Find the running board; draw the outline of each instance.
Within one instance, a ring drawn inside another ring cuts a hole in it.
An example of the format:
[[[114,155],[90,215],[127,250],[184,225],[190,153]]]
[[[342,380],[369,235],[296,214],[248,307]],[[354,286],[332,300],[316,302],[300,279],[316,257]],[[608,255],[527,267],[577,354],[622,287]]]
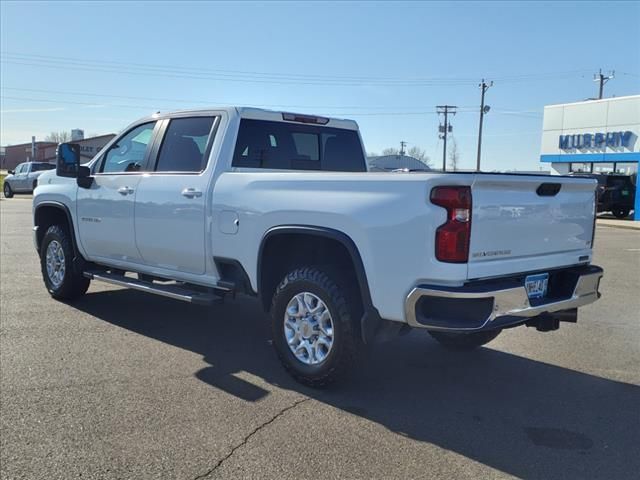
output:
[[[222,302],[223,298],[213,293],[202,292],[177,285],[161,285],[151,282],[143,281],[121,275],[100,271],[85,271],[83,274],[86,278],[145,292],[195,304],[208,306]]]

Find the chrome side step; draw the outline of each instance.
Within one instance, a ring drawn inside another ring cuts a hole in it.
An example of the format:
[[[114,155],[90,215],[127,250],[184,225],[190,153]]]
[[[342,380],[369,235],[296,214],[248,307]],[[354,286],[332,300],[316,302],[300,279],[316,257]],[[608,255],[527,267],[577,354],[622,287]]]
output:
[[[215,293],[210,293],[193,290],[183,286],[177,285],[161,285],[151,282],[143,281],[117,274],[100,271],[86,271],[82,273],[86,278],[141,291],[195,304],[208,306],[222,302],[223,298]]]

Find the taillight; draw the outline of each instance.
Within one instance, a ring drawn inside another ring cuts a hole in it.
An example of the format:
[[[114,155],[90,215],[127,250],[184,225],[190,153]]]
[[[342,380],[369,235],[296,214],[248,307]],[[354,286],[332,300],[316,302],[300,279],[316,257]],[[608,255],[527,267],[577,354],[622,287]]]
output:
[[[470,240],[472,199],[470,187],[462,186],[440,186],[432,189],[430,199],[433,204],[443,207],[447,210],[447,221],[437,228],[435,242],[435,256],[440,262],[459,263],[464,263],[468,262]]]

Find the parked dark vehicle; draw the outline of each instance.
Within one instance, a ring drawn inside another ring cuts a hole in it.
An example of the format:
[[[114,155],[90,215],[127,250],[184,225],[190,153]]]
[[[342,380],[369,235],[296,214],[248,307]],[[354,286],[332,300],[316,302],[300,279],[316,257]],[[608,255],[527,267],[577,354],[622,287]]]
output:
[[[634,177],[628,175],[610,174],[578,174],[581,176],[586,176],[598,180],[598,200],[597,209],[598,213],[603,212],[610,212],[616,217],[621,219],[627,217],[634,208],[635,202],[636,181]]]

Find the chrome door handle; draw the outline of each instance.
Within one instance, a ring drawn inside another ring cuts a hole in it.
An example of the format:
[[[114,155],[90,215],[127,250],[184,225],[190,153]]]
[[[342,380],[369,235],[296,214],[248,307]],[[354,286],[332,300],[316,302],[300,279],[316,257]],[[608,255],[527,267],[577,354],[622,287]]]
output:
[[[194,188],[186,188],[182,190],[181,194],[186,197],[189,198],[197,198],[202,196],[202,191],[198,190]]]
[[[134,189],[130,187],[126,186],[125,186],[118,188],[117,192],[123,195],[133,194],[134,193]]]

